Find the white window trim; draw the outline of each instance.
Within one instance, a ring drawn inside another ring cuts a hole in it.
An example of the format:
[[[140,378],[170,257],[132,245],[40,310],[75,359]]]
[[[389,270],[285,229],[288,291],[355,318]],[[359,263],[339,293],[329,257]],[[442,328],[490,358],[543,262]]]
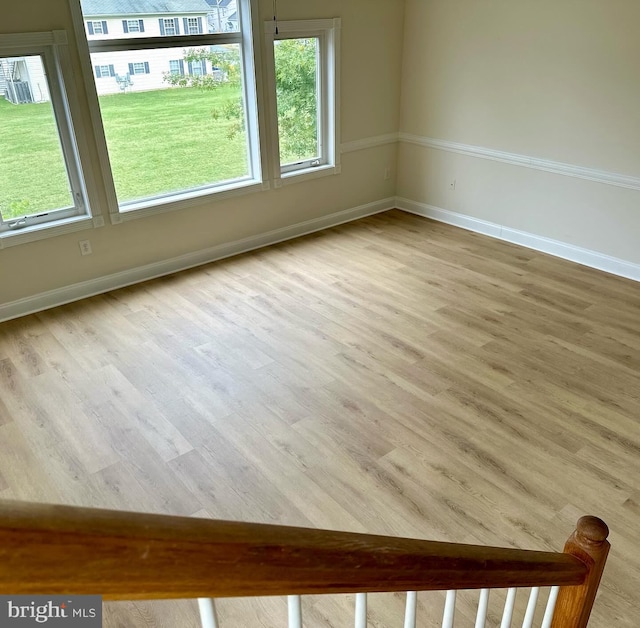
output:
[[[272,20],[264,22],[266,75],[268,91],[269,117],[271,175],[274,188],[319,177],[340,173],[340,52],[341,18],[328,19],[283,21],[277,23],[278,32],[276,35],[276,25]],[[280,162],[280,157],[275,76],[274,41],[281,39],[306,38],[319,38],[320,44],[320,100],[321,152],[319,165],[311,166],[312,160],[305,160],[302,165],[290,164],[283,166]]]
[[[117,39],[89,40],[86,33],[80,0],[70,0],[70,5],[78,49],[81,56],[83,81],[87,92],[90,116],[94,134],[111,223],[116,224],[142,217],[205,204],[203,203],[270,189],[270,185],[263,175],[268,171],[266,122],[264,110],[257,0],[238,0],[238,15],[250,32],[250,37],[240,32],[230,32],[211,34],[148,37]],[[246,112],[248,161],[250,168],[250,176],[234,182],[224,182],[209,187],[204,190],[177,192],[169,197],[146,199],[119,205],[115,189],[90,56],[91,52],[112,50],[121,46],[127,50],[142,50],[154,47],[179,47],[189,45],[201,46],[236,42],[241,46],[243,65],[243,89]]]
[[[5,230],[4,224],[13,223],[13,219],[0,221],[0,248],[11,246],[88,228],[103,226],[104,222],[101,216],[92,217],[87,189],[93,187],[93,181],[89,173],[82,168],[82,162],[89,163],[88,151],[82,133],[76,134],[73,122],[81,120],[77,96],[71,79],[73,75],[68,54],[66,30],[46,32],[0,35],[0,56],[21,56],[40,55],[47,75],[51,103],[61,143],[64,162],[71,187],[74,206],[41,212],[41,217],[29,217],[25,227]],[[84,33],[84,21],[82,27]]]
[[[140,27],[140,20],[138,19],[128,19],[126,20],[127,24],[127,28],[129,33],[139,33],[141,32]]]
[[[199,25],[198,18],[188,17],[187,20],[187,28],[188,32],[184,34],[188,35],[201,34],[199,30]],[[191,33],[191,28],[195,28],[195,32]],[[192,22],[196,22],[193,25]]]
[[[162,18],[163,22],[164,36],[169,37],[173,37],[178,35],[176,24],[174,18]],[[173,31],[172,33],[166,32],[169,30]]]

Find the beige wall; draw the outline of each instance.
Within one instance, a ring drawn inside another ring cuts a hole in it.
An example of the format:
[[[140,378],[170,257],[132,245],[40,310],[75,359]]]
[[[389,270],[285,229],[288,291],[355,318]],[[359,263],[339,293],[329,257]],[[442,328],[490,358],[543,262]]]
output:
[[[392,196],[395,192],[395,176],[385,181],[385,171],[388,166],[395,172],[396,146],[387,145],[342,155],[342,174],[228,200],[203,202],[202,206],[153,216],[115,225],[106,220],[106,226],[0,250],[0,305],[47,291],[232,241]],[[342,141],[346,142],[394,132],[398,130],[404,0],[278,0],[279,19],[342,17],[342,108]],[[85,120],[79,130],[86,138],[94,158],[94,176],[98,181],[97,205],[107,218],[103,189],[99,183],[100,173],[86,105],[86,96],[79,73],[80,61],[73,44],[73,32],[68,0],[24,0],[3,13],[1,33],[66,29],[71,37],[71,49]],[[77,241],[90,238],[94,253],[81,258]],[[260,0],[261,21],[272,17],[272,0]]]
[[[640,2],[630,0],[406,0],[401,122],[401,131],[414,135],[451,141],[632,176],[640,177],[640,82],[638,78]],[[640,192],[413,145],[402,144],[399,153],[399,196],[640,263]],[[449,190],[451,180],[456,179],[456,191]]]

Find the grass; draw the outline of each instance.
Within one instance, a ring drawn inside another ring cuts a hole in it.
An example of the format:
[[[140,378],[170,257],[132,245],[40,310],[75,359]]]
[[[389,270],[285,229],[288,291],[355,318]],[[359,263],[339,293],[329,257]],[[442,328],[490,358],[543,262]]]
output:
[[[0,97],[0,210],[4,219],[41,212],[71,205],[69,186],[51,105],[51,103],[14,105]]]
[[[120,202],[168,193],[239,177],[248,174],[245,132],[231,133],[237,122],[217,115],[221,108],[240,97],[240,88],[227,85],[207,92],[194,88],[182,88],[112,95],[100,97],[100,104],[118,198]],[[50,103],[15,105],[0,99],[0,210],[5,219],[66,206],[71,202]]]
[[[135,93],[101,96],[100,103],[117,193],[120,202],[182,190],[239,177],[248,174],[245,132],[229,136],[235,122],[216,115],[225,104],[240,97],[240,87],[224,86],[207,92],[196,88],[181,88]]]

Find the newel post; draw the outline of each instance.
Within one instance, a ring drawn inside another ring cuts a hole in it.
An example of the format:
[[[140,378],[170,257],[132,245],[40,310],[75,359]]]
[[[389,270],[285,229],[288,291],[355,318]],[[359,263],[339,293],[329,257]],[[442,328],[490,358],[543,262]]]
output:
[[[585,581],[582,585],[561,587],[559,593],[551,628],[586,628],[610,547],[607,537],[609,533],[607,525],[599,518],[592,516],[583,516],[578,520],[576,529],[566,542],[563,552],[575,556],[587,566],[587,573]]]

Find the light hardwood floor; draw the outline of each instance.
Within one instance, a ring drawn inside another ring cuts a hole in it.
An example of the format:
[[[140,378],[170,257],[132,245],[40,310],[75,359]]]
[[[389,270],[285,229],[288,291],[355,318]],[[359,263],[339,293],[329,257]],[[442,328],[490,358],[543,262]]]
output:
[[[519,247],[399,212],[393,211],[287,243],[0,325],[0,497],[198,516],[277,523],[559,551],[580,514],[596,514],[609,522],[613,547],[591,623],[592,628],[640,627],[640,285]],[[196,626],[195,603],[185,601],[105,605],[105,626]],[[284,626],[284,600],[264,599],[251,602],[221,601],[222,626]],[[305,599],[306,626],[351,625],[350,596]],[[400,626],[400,595],[372,599],[372,626]],[[421,626],[433,625],[426,616],[442,599],[421,596]]]

